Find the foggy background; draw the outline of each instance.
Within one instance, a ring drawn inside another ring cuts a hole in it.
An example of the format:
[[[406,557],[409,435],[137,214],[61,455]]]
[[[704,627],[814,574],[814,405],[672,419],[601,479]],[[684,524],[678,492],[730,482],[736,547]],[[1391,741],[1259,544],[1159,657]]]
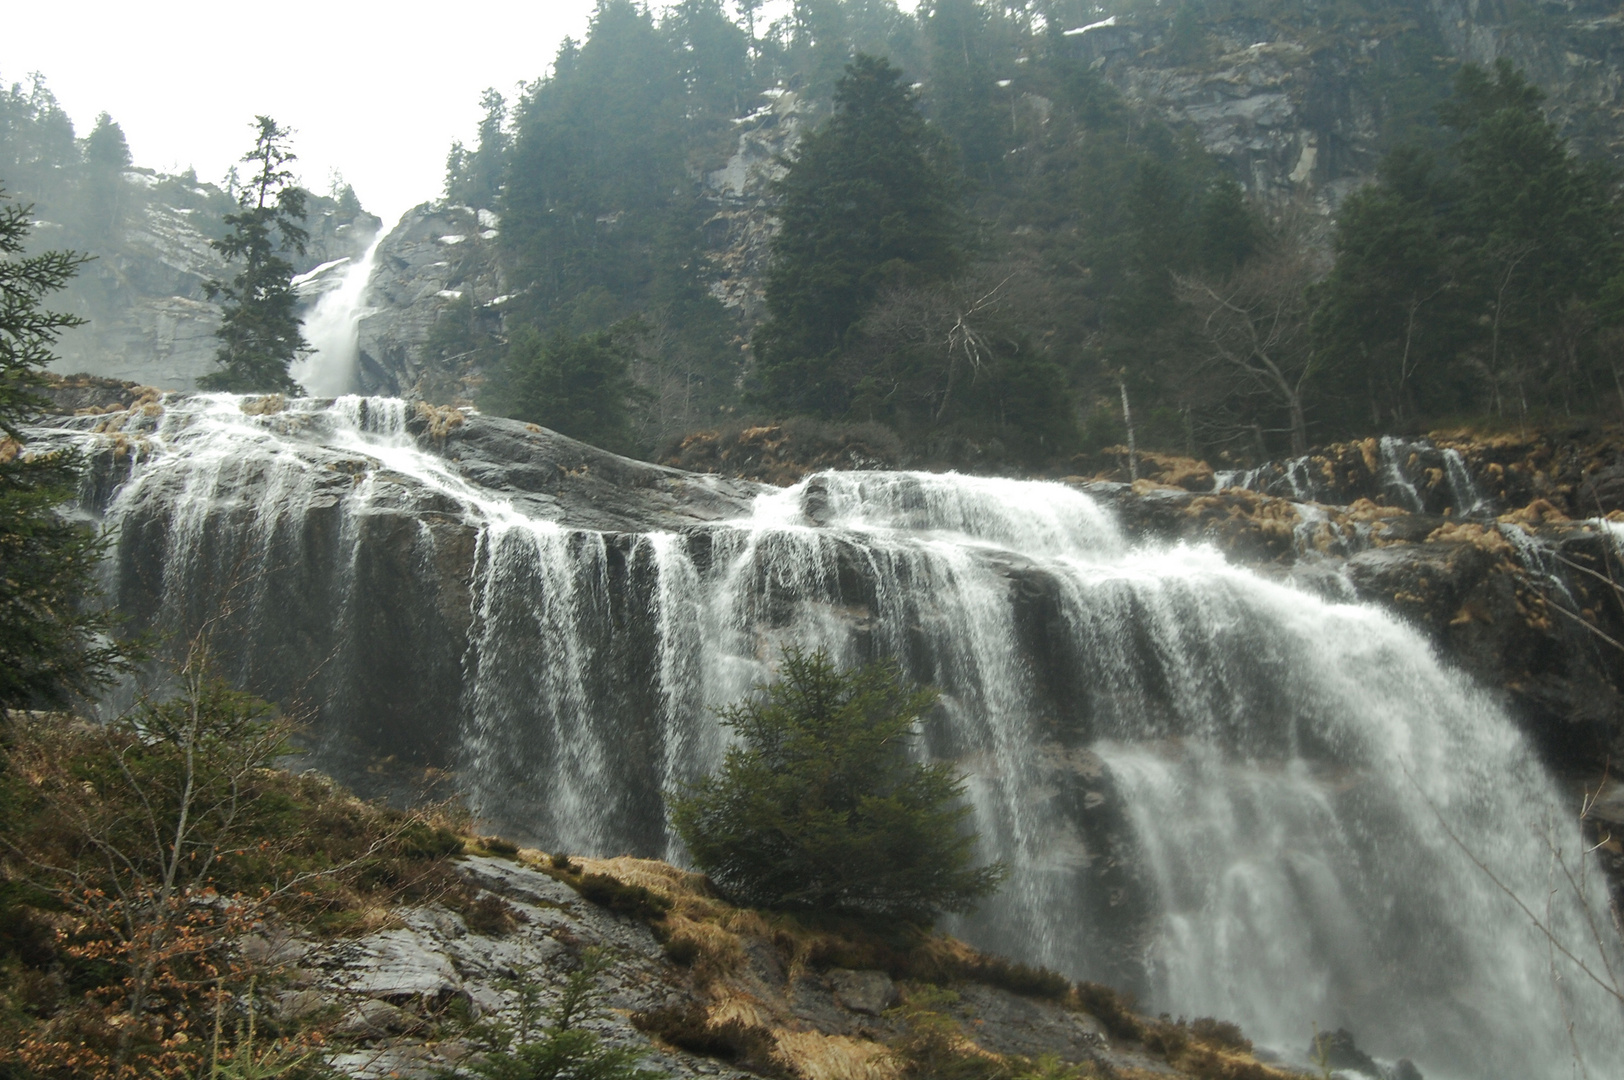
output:
[[[0,77],[8,86],[40,71],[82,136],[90,131],[99,112],[106,111],[123,127],[136,165],[177,172],[193,166],[201,179],[218,181],[251,144],[253,116],[267,113],[295,131],[296,170],[307,188],[325,194],[335,171],[354,186],[365,207],[392,225],[405,210],[440,193],[449,144],[474,139],[481,90],[493,86],[512,100],[522,83],[545,74],[563,37],[584,35],[595,0],[486,0],[480,4],[409,5],[288,0],[270,7],[185,1],[166,3],[71,2],[9,9],[0,39]],[[762,8],[762,25],[787,13],[790,0],[772,0]]]

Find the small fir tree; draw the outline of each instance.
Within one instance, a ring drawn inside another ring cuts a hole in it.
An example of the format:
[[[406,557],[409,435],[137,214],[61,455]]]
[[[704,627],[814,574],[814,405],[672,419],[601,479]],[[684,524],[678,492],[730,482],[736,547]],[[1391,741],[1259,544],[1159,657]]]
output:
[[[824,653],[790,650],[784,654],[780,682],[761,688],[760,696],[723,711],[721,720],[740,737],[720,770],[673,797],[673,823],[695,862],[726,895],[738,903],[761,907],[842,912],[928,921],[944,911],[962,912],[995,891],[1007,873],[1004,864],[971,867],[975,836],[964,828],[970,809],[963,801],[964,783],[949,764],[912,761],[907,747],[919,721],[936,700],[935,692],[905,683],[893,662],[879,662],[842,674]]]
[[[448,155],[446,169],[446,194],[448,201],[480,209],[491,209],[498,205],[509,147],[509,140],[505,125],[507,121],[507,101],[495,88],[487,88],[480,98],[484,114],[478,129],[478,142],[473,150],[466,149],[460,141],[454,143]]]
[[[662,1074],[637,1067],[644,1054],[636,1048],[611,1046],[583,1025],[604,1015],[604,994],[595,981],[610,965],[601,951],[595,948],[584,950],[577,967],[569,974],[553,1006],[542,1015],[539,984],[532,980],[520,980],[517,987],[520,999],[518,1023],[512,1026],[491,1025],[486,1028],[493,1044],[492,1051],[474,1060],[467,1072],[449,1074],[453,1076],[474,1076],[484,1080],[657,1080]]]
[[[241,271],[229,282],[211,281],[205,286],[210,298],[223,297],[225,311],[217,335],[222,342],[216,357],[222,369],[198,380],[204,389],[259,393],[300,393],[300,388],[288,372],[293,361],[310,348],[302,335],[291,265],[280,253],[288,249],[303,255],[309,235],[300,223],[306,219],[305,192],[297,186],[287,166],[297,158],[288,148],[289,131],[267,116],[257,116],[256,144],[242,160],[255,170],[238,191],[239,211],[223,218],[231,232],[211,245],[225,257],[241,264]]]
[[[22,423],[47,403],[38,393],[60,332],[83,322],[75,316],[43,310],[44,297],[63,288],[87,259],[73,252],[55,251],[25,256],[32,206],[13,203],[0,208],[0,709],[62,703],[73,693],[87,693],[107,684],[123,664],[123,653],[106,638],[112,616],[84,602],[94,591],[94,573],[102,545],[92,531],[59,515],[54,509],[76,493],[83,462],[67,450],[33,455],[26,451]]]

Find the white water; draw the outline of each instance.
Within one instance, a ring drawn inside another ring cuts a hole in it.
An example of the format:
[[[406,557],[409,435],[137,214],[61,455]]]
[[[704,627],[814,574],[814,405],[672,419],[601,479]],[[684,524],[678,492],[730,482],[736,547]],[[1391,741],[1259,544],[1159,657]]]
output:
[[[380,227],[360,258],[344,270],[342,279],[337,286],[321,295],[301,328],[313,350],[294,364],[291,374],[307,394],[320,398],[331,398],[352,393],[356,390],[359,355],[359,323],[366,311],[365,302],[377,251],[387,231]]]
[[[1426,460],[1440,460],[1449,492],[1448,509],[1457,518],[1493,513],[1492,502],[1481,494],[1459,451],[1447,448],[1439,451],[1426,439],[1410,441],[1388,436],[1379,441],[1381,465],[1377,478],[1383,500],[1411,512],[1425,512],[1425,504],[1415,480],[1426,471]],[[1236,487],[1304,502],[1326,502],[1326,493],[1315,474],[1313,457],[1307,456],[1265,464],[1249,470],[1216,471],[1213,491]]]
[[[430,515],[455,517],[478,531],[466,568],[469,631],[458,725],[463,784],[476,808],[574,852],[667,846],[655,793],[715,766],[726,743],[710,712],[768,676],[783,644],[826,647],[844,663],[884,654],[943,691],[942,719],[927,732],[926,747],[964,767],[984,854],[1010,862],[1012,879],[985,913],[957,927],[980,942],[1082,977],[1099,976],[1123,950],[1142,961],[1153,1009],[1238,1020],[1257,1041],[1301,1051],[1314,1028],[1350,1027],[1375,1054],[1413,1057],[1429,1078],[1571,1076],[1575,1045],[1596,1077],[1624,1058],[1619,1008],[1555,952],[1472,859],[1479,859],[1598,971],[1601,959],[1551,853],[1582,860],[1577,822],[1521,735],[1485,693],[1439,663],[1423,638],[1375,608],[1329,604],[1229,565],[1209,547],[1133,547],[1096,503],[1064,485],[925,474],[821,474],[789,490],[764,492],[746,517],[708,529],[708,558],[684,535],[650,532],[627,541],[538,519],[465,480],[407,436],[398,400],[294,401],[286,413],[251,418],[229,394],[170,402],[143,461],[109,513],[115,525],[140,507],[167,506],[163,595],[181,604],[230,529],[253,596],[240,618],[276,620],[266,583],[296,570],[275,561],[310,519],[337,510],[342,564],[325,580],[338,597],[332,668],[341,677],[368,603],[354,585],[365,517],[409,490]],[[1120,899],[1099,874],[1109,855],[1133,862]],[[1116,807],[1127,834],[1117,849],[1091,815]],[[418,539],[425,561],[449,557],[425,524]]]

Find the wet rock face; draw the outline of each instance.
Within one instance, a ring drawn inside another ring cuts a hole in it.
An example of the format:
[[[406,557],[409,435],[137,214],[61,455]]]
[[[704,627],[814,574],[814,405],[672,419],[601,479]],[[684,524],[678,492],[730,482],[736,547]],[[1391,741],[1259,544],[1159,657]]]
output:
[[[1575,620],[1581,619],[1612,637],[1620,625],[1615,605],[1596,581],[1574,573],[1565,574],[1566,594],[1534,576],[1503,551],[1491,551],[1470,543],[1445,542],[1385,547],[1361,553],[1348,561],[1347,573],[1357,595],[1382,602],[1428,630],[1445,655],[1488,685],[1502,687],[1545,754],[1568,771],[1584,772],[1616,750],[1624,707],[1616,676],[1621,655]],[[1603,565],[1605,540],[1573,531],[1554,542],[1562,558],[1575,565]],[[1591,613],[1564,616],[1557,608]]]
[[[394,781],[370,767],[383,758],[406,766],[444,768],[456,762],[469,674],[465,659],[477,628],[470,573],[479,561],[480,528],[455,501],[406,477],[380,473],[367,500],[349,499],[359,478],[377,466],[363,455],[297,442],[306,487],[285,507],[287,473],[248,464],[202,499],[193,492],[194,473],[155,474],[123,502],[112,573],[129,625],[184,638],[208,626],[222,660],[241,684],[314,721],[321,765],[366,791]],[[618,457],[529,424],[416,406],[406,426],[457,473],[522,510],[573,528],[603,530],[608,594],[616,599],[598,645],[593,678],[605,694],[622,700],[649,681],[628,676],[649,629],[638,599],[646,588],[631,552],[635,535],[654,530],[687,530],[744,513],[756,485],[697,476]],[[103,446],[91,461],[89,498],[103,505],[129,476],[130,457],[116,445]],[[59,389],[71,404],[85,395],[128,397],[129,388],[110,385]],[[654,820],[631,831],[660,836],[658,796],[637,815]],[[626,699],[627,716],[651,716],[654,704]],[[85,414],[63,422],[89,427],[101,417]],[[311,422],[290,413],[289,425]],[[628,747],[643,737],[628,731]]]
[[[1176,485],[1193,470],[1180,459],[1141,458],[1139,483],[1083,482],[1083,488],[1115,509],[1133,536],[1214,543],[1235,560],[1260,566],[1330,597],[1375,601],[1426,630],[1444,657],[1504,694],[1551,763],[1566,773],[1588,775],[1624,748],[1624,651],[1624,549],[1617,527],[1602,520],[1624,516],[1624,438],[1617,429],[1526,431],[1485,437],[1441,431],[1423,439],[1382,438],[1326,446],[1300,458],[1214,474],[1211,492],[1196,493]],[[1122,475],[1127,467],[1125,456],[1104,475]]]
[[[688,472],[628,459],[557,434],[533,424],[472,414],[448,429],[442,438],[434,435],[436,412],[418,409],[408,423],[409,430],[446,457],[453,467],[470,481],[570,527],[635,532],[656,529],[686,529],[741,515],[761,486],[751,482]]]
[[[360,320],[360,387],[364,393],[417,398],[439,404],[466,404],[481,375],[466,359],[444,362],[428,354],[427,345],[433,326],[448,305],[462,300],[472,304],[477,317],[499,327],[502,307],[509,299],[495,254],[500,221],[492,211],[424,204],[409,211],[378,247],[367,295],[369,309]]]

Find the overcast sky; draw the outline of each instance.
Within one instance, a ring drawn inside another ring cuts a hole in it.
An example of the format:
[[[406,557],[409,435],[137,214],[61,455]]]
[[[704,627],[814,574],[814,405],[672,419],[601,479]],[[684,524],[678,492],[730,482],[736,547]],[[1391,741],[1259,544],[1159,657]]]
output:
[[[446,150],[454,139],[471,140],[479,116],[478,97],[490,85],[511,96],[516,85],[543,75],[564,35],[583,35],[594,0],[485,0],[415,5],[323,0],[281,0],[272,4],[74,0],[8,4],[0,26],[0,78],[10,85],[39,70],[83,136],[102,110],[121,123],[137,164],[171,172],[195,165],[201,178],[219,180],[250,145],[252,117],[266,113],[294,130],[298,169],[307,188],[325,193],[333,169],[354,185],[363,203],[392,225],[406,209],[440,194]]]

